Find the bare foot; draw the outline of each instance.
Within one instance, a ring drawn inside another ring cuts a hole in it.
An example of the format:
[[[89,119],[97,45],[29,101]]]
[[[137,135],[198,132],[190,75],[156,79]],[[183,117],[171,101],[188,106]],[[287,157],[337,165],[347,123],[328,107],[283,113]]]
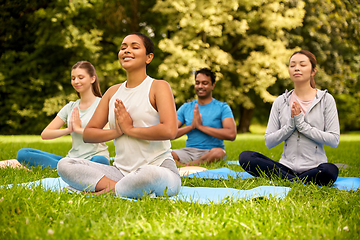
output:
[[[182,163],[179,161],[174,159],[175,163],[176,163],[177,167],[183,167],[187,165],[183,163]]]
[[[27,169],[27,168],[20,164],[17,160],[18,159],[9,159],[11,160],[6,160],[0,161],[0,168],[10,167],[15,168],[22,168]]]
[[[109,191],[106,190],[108,189],[104,189],[99,191],[93,192],[87,192],[87,195],[90,196],[95,195],[99,195],[108,194],[108,193],[112,195],[115,195],[115,190],[113,189]]]

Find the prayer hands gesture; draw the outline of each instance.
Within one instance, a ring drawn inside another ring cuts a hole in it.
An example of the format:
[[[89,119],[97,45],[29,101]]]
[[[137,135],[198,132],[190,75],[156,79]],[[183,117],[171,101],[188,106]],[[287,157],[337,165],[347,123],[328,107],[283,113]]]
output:
[[[78,132],[76,131],[81,130],[81,119],[80,119],[78,107],[75,107],[72,112],[71,117],[69,123],[69,127],[70,133],[73,132]]]
[[[291,107],[291,118],[295,118],[293,117],[296,116],[301,113],[301,111],[300,104],[298,102],[294,101]]]
[[[114,109],[116,126],[119,133],[129,134],[128,133],[131,128],[133,128],[133,121],[130,116],[125,107],[122,101],[118,99],[116,99],[115,103],[115,107]]]
[[[193,117],[192,124],[192,128],[194,129],[198,128],[202,126],[202,117],[200,113],[199,114],[199,109],[198,104],[195,104]]]

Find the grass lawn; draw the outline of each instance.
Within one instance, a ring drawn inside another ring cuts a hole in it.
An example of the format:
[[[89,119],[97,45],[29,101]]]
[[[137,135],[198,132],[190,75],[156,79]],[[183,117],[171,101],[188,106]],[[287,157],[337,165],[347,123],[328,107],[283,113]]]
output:
[[[0,239],[206,239],[210,238],[217,239],[360,239],[360,191],[343,191],[333,188],[304,185],[300,183],[291,183],[280,180],[271,182],[265,179],[248,179],[210,180],[182,178],[182,185],[187,186],[227,187],[241,189],[249,189],[264,185],[292,187],[290,193],[282,200],[271,198],[256,199],[205,205],[164,199],[156,199],[145,197],[138,201],[129,201],[106,195],[89,197],[83,194],[58,193],[43,190],[39,187],[27,189],[15,185],[12,189],[0,188]],[[34,148],[64,156],[71,147],[71,137],[64,137],[54,140],[44,141],[38,136],[0,136],[0,160],[16,158],[17,150],[25,147]],[[339,146],[335,149],[325,147],[329,162],[347,164],[351,167],[340,169],[339,177],[360,177],[360,133],[341,135]],[[227,160],[236,160],[242,150],[252,150],[260,152],[275,159],[279,159],[282,151],[282,145],[269,150],[265,147],[263,134],[242,134],[233,142],[225,141]],[[0,185],[13,184],[32,181],[48,177],[58,177],[57,172],[47,169],[34,168],[30,170],[5,168],[0,170]],[[227,167],[237,171],[243,171],[240,166],[228,165],[224,162],[203,166],[209,168]],[[185,137],[172,141],[173,148],[185,147]],[[110,155],[114,157],[114,145],[108,141]]]

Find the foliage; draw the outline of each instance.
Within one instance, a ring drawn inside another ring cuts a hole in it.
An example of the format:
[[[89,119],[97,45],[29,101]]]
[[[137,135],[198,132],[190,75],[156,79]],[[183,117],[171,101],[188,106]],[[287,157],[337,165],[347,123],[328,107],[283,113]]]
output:
[[[166,1],[158,1],[153,10],[168,16],[168,24],[164,26],[166,31],[170,32],[169,37],[160,41],[159,48],[169,54],[159,66],[159,73],[171,83],[178,104],[194,97],[193,91],[189,91],[194,84],[193,72],[202,67],[209,67],[217,73],[218,81],[214,93],[215,97],[230,104],[233,109],[239,109],[239,106],[249,109],[255,109],[254,99],[256,95],[265,102],[271,102],[276,98],[267,91],[268,87],[274,84],[277,78],[284,78],[288,76],[285,63],[294,49],[287,49],[287,40],[285,36],[286,31],[302,25],[304,3],[300,1],[277,0],[273,1],[222,1],[216,0],[198,1],[192,0],[174,1],[168,0]]]
[[[32,133],[37,133],[44,128],[44,123],[35,119],[47,119],[43,110],[44,99],[56,96],[65,96],[72,91],[69,78],[71,64],[81,59],[87,60],[92,58],[102,49],[97,45],[101,39],[102,32],[92,28],[93,22],[90,18],[85,20],[84,16],[94,11],[92,5],[85,1],[42,1],[6,1],[1,6],[2,19],[1,52],[0,64],[1,80],[0,89],[2,98],[1,103],[0,126],[0,132],[13,133],[24,131]]]
[[[68,95],[74,92],[69,79],[71,66],[82,59],[92,62],[96,68],[103,90],[115,83],[124,81],[126,77],[118,62],[117,55],[122,38],[130,32],[139,31],[149,28],[144,19],[149,17],[148,8],[155,1],[130,1],[124,5],[115,0],[111,1],[85,0],[25,1],[6,1],[0,4],[1,26],[0,42],[1,46],[0,55],[0,91],[1,95],[0,112],[0,133],[8,134],[25,133],[40,133],[57,111],[59,111],[65,99],[69,99]],[[48,103],[54,103],[50,116]],[[151,67],[148,72],[153,72]]]
[[[319,88],[326,88],[336,97],[342,130],[360,129],[359,109],[353,103],[359,102],[360,38],[360,5],[358,0],[331,1],[327,0],[257,0],[253,1],[203,0],[181,0],[177,1],[141,0],[126,1],[76,0],[69,1],[65,0],[15,0],[13,1],[0,1],[0,93],[0,133],[5,134],[33,133],[38,135],[61,108],[65,102],[72,98],[74,91],[69,81],[70,67],[79,60],[87,60],[93,63],[97,70],[103,92],[111,85],[125,81],[126,75],[118,62],[117,55],[123,37],[132,32],[143,32],[151,37],[156,45],[155,58],[146,71],[149,75],[169,81],[173,89],[177,106],[194,98],[193,86],[194,82],[193,72],[201,67],[210,67],[217,72],[217,85],[213,96],[220,100],[228,102],[232,108],[241,131],[248,131],[252,118],[265,125],[273,99],[292,85],[288,77],[286,64],[290,55],[295,49],[304,48],[314,52],[318,59],[318,72],[316,81]]]
[[[303,27],[299,27],[290,31],[287,35],[290,40],[289,47],[293,47],[297,46],[309,50],[314,53],[317,58],[318,64],[318,72],[316,76],[316,83],[318,87],[328,89],[331,94],[333,94],[337,102],[341,127],[342,130],[351,130],[360,129],[360,110],[358,106],[360,101],[360,18],[360,2],[357,0],[337,0],[333,1],[327,0],[307,0],[304,8],[306,12],[304,19]]]
[[[182,185],[194,187],[227,187],[245,190],[260,186],[287,186],[293,188],[283,200],[268,198],[232,202],[228,201],[218,204],[213,203],[206,205],[146,197],[137,201],[128,201],[108,195],[90,197],[83,194],[74,194],[45,191],[39,187],[28,189],[15,185],[48,177],[58,177],[57,173],[48,169],[34,168],[30,170],[0,169],[0,185],[15,184],[11,189],[0,188],[0,239],[209,239],[291,239],[358,239],[360,234],[359,223],[360,217],[359,212],[360,191],[341,191],[336,189],[275,180],[271,182],[265,179],[230,179],[225,181],[182,178]],[[0,151],[1,159],[12,158],[21,146],[28,146],[64,155],[71,146],[71,138],[67,137],[45,142],[38,136],[0,136]],[[352,168],[340,169],[340,176],[349,176],[360,177],[358,161],[360,134],[340,136],[340,144],[337,149],[325,148],[332,163],[339,162],[348,164]],[[270,150],[265,147],[263,135],[242,134],[233,142],[225,141],[225,147],[228,153],[228,160],[236,159],[240,151],[250,149],[261,152],[275,158],[280,157],[282,148],[278,146]],[[221,162],[203,166],[209,168],[227,167],[237,171],[243,171],[241,167]],[[172,142],[173,147],[184,146],[184,139],[179,139]]]

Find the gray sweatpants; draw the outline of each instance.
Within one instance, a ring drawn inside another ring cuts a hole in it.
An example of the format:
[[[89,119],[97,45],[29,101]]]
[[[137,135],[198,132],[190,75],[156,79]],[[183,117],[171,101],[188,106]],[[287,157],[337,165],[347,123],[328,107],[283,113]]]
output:
[[[141,166],[135,171],[124,176],[120,170],[114,166],[112,166],[101,164],[84,159],[68,158],[67,157],[60,160],[57,166],[58,173],[63,180],[72,187],[79,190],[93,192],[95,191],[95,187],[101,178],[106,177],[117,182],[115,186],[115,193],[119,196],[133,198],[139,198],[146,194],[154,193],[158,196],[171,196],[177,194],[181,186],[181,179],[174,161],[169,159],[164,161],[160,166],[148,165]]]

